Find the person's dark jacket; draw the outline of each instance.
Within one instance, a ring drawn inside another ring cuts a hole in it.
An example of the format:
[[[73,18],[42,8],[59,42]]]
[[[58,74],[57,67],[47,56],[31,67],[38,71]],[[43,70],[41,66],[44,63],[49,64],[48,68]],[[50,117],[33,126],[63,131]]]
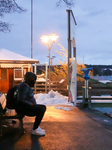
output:
[[[27,84],[27,83],[24,82],[20,83],[18,87],[17,102],[17,106],[20,107],[22,105],[35,105],[36,104],[36,100],[35,100],[32,88]]]

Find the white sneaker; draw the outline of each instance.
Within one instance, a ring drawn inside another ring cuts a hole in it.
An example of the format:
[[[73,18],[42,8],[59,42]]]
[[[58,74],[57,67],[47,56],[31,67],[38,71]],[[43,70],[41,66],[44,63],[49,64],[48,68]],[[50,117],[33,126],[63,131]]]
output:
[[[38,129],[45,132],[45,130],[40,128],[39,126]]]
[[[37,129],[33,130],[32,129],[32,134],[35,135],[45,135],[45,130],[42,130],[39,126]]]

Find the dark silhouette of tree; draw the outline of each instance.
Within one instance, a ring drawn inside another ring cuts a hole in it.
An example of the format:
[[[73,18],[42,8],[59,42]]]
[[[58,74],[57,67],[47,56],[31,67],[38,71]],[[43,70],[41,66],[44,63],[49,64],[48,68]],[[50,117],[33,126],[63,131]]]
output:
[[[5,16],[4,15],[8,13],[8,14],[11,13],[17,12],[20,13],[24,11],[26,11],[26,10],[19,6],[15,1],[16,0],[0,0],[0,16],[1,18]],[[0,32],[10,32],[10,30],[11,24],[8,24],[10,23],[0,21]]]
[[[95,76],[99,74],[99,70],[98,67],[93,67],[93,71],[94,75]]]
[[[16,0],[0,0],[0,16],[1,18],[5,16],[4,15],[8,13],[8,14],[11,13],[17,12],[20,13],[25,11],[27,10],[23,8],[16,3]],[[9,22],[4,22],[0,21],[0,32],[10,32],[11,24],[7,23]],[[73,6],[74,5],[73,0],[60,0],[57,2],[57,6],[61,5],[62,1],[63,2],[69,7]]]
[[[93,67],[93,76],[100,75],[98,76],[107,75],[112,75],[112,65],[91,65],[85,64],[85,65],[87,68],[92,67]]]
[[[106,75],[107,76],[112,74],[110,69],[106,68],[108,69],[104,70],[103,75]]]
[[[63,2],[69,7],[73,6],[74,4],[73,0],[60,0],[57,2],[57,6],[61,5],[62,1]]]

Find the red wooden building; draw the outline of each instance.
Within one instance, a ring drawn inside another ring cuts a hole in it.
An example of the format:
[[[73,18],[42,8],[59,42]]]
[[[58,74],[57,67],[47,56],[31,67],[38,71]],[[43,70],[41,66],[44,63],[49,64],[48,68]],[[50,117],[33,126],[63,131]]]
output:
[[[29,58],[18,54],[5,49],[0,49],[0,92],[5,93],[9,90],[8,89],[12,87],[16,84],[21,83],[19,82],[23,81],[24,74],[28,71],[32,71],[32,67],[34,64],[36,69],[36,64],[40,62],[38,60]],[[35,68],[35,72],[36,74],[36,70]]]

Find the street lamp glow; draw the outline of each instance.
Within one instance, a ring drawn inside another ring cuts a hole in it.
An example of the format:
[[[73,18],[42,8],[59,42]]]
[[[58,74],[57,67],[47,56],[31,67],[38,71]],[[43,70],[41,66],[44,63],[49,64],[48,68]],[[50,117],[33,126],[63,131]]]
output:
[[[57,40],[58,36],[55,34],[53,34],[49,36],[53,43]]]
[[[45,44],[47,44],[49,39],[50,38],[46,35],[42,36],[41,38]]]
[[[48,48],[49,52],[49,92],[50,90],[50,81],[51,83],[50,79],[51,81],[50,76],[50,58],[51,60],[50,54],[51,48],[53,43],[57,40],[58,36],[55,34],[51,34],[53,35],[47,35],[49,36],[45,35],[41,37],[41,38]]]

